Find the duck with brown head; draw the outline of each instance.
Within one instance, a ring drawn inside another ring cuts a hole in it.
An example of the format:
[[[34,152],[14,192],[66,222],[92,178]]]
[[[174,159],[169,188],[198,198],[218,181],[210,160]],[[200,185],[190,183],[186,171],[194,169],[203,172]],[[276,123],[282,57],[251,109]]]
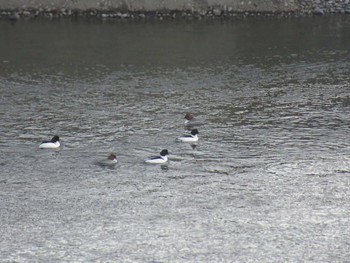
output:
[[[98,164],[99,166],[106,167],[112,167],[116,165],[117,163],[117,157],[115,153],[111,153],[106,159],[101,160],[95,163]]]
[[[186,127],[191,128],[191,127],[203,125],[203,122],[195,117],[193,113],[186,113],[185,117],[184,117],[185,119],[185,123],[184,123]]]

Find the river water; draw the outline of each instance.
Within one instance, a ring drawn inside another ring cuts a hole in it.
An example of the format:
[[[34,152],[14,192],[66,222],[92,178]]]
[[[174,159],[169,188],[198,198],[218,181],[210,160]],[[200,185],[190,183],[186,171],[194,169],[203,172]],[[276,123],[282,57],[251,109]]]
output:
[[[166,22],[125,22],[79,19],[0,21],[0,262],[348,262],[350,258],[350,33],[350,15],[332,17],[294,18],[253,18],[228,21]],[[175,142],[176,137],[190,132],[184,126],[184,114],[192,111],[200,121],[198,145]],[[142,161],[145,157],[159,153],[164,148],[170,152],[168,165],[147,165]],[[60,151],[38,150],[39,142],[60,135],[62,146]],[[101,167],[95,162],[106,157],[112,151],[118,155],[118,164],[114,167]]]

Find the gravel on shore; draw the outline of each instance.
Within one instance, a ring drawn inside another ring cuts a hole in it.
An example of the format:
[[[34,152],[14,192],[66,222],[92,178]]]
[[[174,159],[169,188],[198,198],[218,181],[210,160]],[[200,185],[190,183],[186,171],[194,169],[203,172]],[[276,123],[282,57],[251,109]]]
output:
[[[287,1],[278,0],[278,5],[268,5],[262,8],[260,0],[255,0],[260,6],[253,1],[249,1],[249,6],[241,7],[233,7],[225,5],[210,5],[200,6],[195,9],[188,7],[184,7],[181,9],[165,9],[150,10],[130,8],[126,6],[112,6],[97,8],[71,8],[66,6],[59,8],[57,6],[42,5],[36,6],[22,6],[10,8],[2,8],[7,5],[2,5],[0,0],[0,18],[16,21],[22,18],[29,18],[44,17],[48,18],[73,17],[91,17],[104,19],[125,20],[176,20],[181,19],[190,20],[213,19],[228,19],[236,17],[249,17],[262,16],[266,17],[275,16],[279,17],[302,16],[318,15],[337,14],[350,14],[350,0],[296,0],[291,4]],[[243,1],[239,2],[243,5]]]

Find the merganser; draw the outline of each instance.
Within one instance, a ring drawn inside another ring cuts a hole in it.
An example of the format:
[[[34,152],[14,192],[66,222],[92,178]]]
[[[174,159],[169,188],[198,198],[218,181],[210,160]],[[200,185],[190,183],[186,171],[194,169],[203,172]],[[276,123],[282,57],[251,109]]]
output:
[[[115,153],[111,153],[108,157],[108,158],[97,162],[98,165],[103,166],[109,166],[109,167],[113,166],[117,164],[117,158]]]
[[[184,116],[185,120],[185,125],[188,125],[194,118],[193,114],[191,113],[186,113],[185,118]]]
[[[169,154],[168,151],[169,150],[164,149],[160,152],[160,156],[153,156],[149,157],[144,160],[147,163],[156,164],[160,164],[165,163],[169,160],[168,159],[167,155]]]
[[[185,120],[185,126],[190,127],[202,125],[203,123],[196,118],[194,116],[192,113],[186,113],[185,118],[184,116]]]
[[[58,137],[57,135],[55,136],[49,141],[43,141],[39,146],[39,148],[44,149],[56,149],[60,147],[59,135]]]
[[[190,135],[185,135],[177,138],[178,141],[185,142],[196,142],[198,141],[198,137],[197,134],[199,133],[197,129],[192,129]]]

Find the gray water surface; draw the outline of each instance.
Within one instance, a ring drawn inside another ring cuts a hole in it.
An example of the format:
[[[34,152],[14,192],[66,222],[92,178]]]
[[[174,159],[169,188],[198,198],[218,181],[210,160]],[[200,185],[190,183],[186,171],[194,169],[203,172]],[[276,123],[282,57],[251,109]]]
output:
[[[135,23],[78,19],[44,20],[21,20],[15,24],[0,19],[0,262],[348,262],[350,258],[350,140],[350,16],[292,19],[254,19],[226,21]],[[198,127],[200,140],[196,147],[175,141],[176,137],[190,132],[183,125],[185,112],[193,112],[204,124]],[[158,153],[168,148],[170,161],[166,166],[143,164],[144,157]],[[38,150],[39,143],[59,134],[63,145],[60,151]],[[99,167],[95,162],[106,157],[112,151],[118,155],[118,164],[113,168]]]

